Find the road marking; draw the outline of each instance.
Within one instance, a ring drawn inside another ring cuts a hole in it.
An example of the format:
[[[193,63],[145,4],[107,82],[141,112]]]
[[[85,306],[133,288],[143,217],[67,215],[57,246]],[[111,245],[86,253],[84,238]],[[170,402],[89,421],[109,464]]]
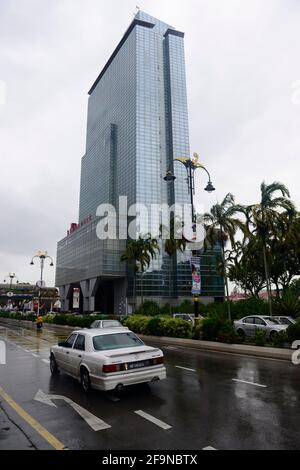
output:
[[[32,355],[33,357],[38,358],[39,356],[39,355],[32,353]]]
[[[156,425],[165,430],[169,429],[173,426],[171,426],[156,418],[149,414],[144,412],[142,410],[138,410],[133,412],[140,416]]]
[[[43,362],[47,364],[50,364],[50,361],[47,359],[42,359]]]
[[[263,388],[267,388],[267,386],[265,385],[260,384],[248,381],[237,379],[231,379],[236,382],[243,383],[247,384],[252,385]]]
[[[214,450],[214,451],[218,449],[215,449],[215,448],[211,446],[208,446],[202,449],[203,450],[207,451]]]
[[[177,365],[174,367],[181,369],[189,371],[196,372],[196,370],[194,369],[181,366],[177,366]]]
[[[37,421],[30,415],[19,405],[0,387],[0,395],[15,412],[23,419],[40,435],[56,450],[65,450],[66,448],[62,443]]]
[[[86,422],[94,431],[98,431],[106,429],[111,428],[111,426],[82,407],[67,397],[60,395],[53,395],[49,394],[49,395],[45,394],[42,390],[39,390],[33,399],[35,400],[53,407],[56,407],[52,400],[62,400],[69,404]]]

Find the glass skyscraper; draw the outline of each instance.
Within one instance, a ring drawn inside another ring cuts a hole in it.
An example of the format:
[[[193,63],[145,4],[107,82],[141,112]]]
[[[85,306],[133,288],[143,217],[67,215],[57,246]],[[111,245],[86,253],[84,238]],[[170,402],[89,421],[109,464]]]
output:
[[[140,203],[149,207],[154,204],[189,203],[189,198],[184,165],[173,165],[174,158],[190,155],[183,33],[143,12],[139,11],[93,85],[89,92],[86,151],[82,159],[81,172],[79,223],[73,224],[67,236],[58,243],[57,258],[56,285],[60,288],[63,310],[73,309],[73,289],[80,287],[80,310],[85,311],[99,310],[108,313],[123,313],[131,308],[133,301],[133,278],[131,270],[119,260],[126,247],[126,240],[114,239],[100,240],[95,231],[99,218],[96,214],[99,204],[111,204],[118,209],[119,196],[127,196],[129,205]],[[145,274],[137,276],[136,295],[163,303],[169,302],[169,298],[176,298],[178,302],[185,297],[191,297],[191,273],[188,253],[167,257],[162,248]],[[223,281],[216,273],[215,253],[207,253],[203,259],[203,296],[212,298],[223,296]],[[170,168],[176,176],[175,185],[168,186],[163,178]]]

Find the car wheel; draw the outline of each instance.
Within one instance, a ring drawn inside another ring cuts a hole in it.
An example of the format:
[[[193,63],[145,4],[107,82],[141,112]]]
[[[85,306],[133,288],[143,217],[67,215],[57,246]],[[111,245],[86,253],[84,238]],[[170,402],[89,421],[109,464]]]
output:
[[[245,337],[245,333],[242,329],[238,329],[237,332],[241,339],[244,339]]]
[[[90,391],[91,387],[91,385],[89,373],[87,369],[85,368],[84,367],[81,371],[81,384],[83,389],[85,393],[88,393]]]
[[[275,331],[271,331],[269,336],[271,341],[272,340],[273,340],[277,334],[277,332]]]
[[[58,366],[55,358],[53,354],[51,354],[50,361],[50,369],[51,373],[53,376],[58,374],[59,372]]]

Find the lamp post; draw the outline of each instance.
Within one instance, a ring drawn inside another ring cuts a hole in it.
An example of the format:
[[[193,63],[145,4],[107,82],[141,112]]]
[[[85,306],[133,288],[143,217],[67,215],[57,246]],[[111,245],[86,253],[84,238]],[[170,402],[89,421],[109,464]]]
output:
[[[51,256],[49,255],[48,255],[47,251],[41,251],[41,250],[36,253],[31,260],[30,265],[34,265],[34,261],[32,261],[36,258],[39,258],[40,262],[40,274],[39,289],[39,293],[38,312],[38,316],[40,312],[41,290],[43,283],[43,274],[45,262],[46,258],[47,259],[51,260],[50,265],[50,266],[54,266],[53,260]]]
[[[4,279],[4,283],[6,283],[6,279],[8,278],[10,279],[9,284],[11,290],[11,288],[13,283],[13,279],[17,279],[16,283],[18,284],[19,282],[18,278],[15,273],[9,273]]]
[[[188,189],[190,196],[192,215],[192,226],[194,233],[196,230],[196,216],[194,206],[195,185],[195,181],[194,177],[195,175],[195,171],[199,168],[203,170],[207,173],[208,177],[208,182],[204,190],[208,192],[208,193],[212,193],[215,189],[212,183],[210,173],[203,165],[199,163],[199,157],[197,153],[193,153],[193,158],[187,157],[179,157],[174,160],[180,162],[185,166],[187,174],[187,179]],[[176,177],[171,170],[168,170],[164,179],[168,183],[174,183]],[[195,317],[199,317],[198,303],[199,297],[194,295],[194,307]]]

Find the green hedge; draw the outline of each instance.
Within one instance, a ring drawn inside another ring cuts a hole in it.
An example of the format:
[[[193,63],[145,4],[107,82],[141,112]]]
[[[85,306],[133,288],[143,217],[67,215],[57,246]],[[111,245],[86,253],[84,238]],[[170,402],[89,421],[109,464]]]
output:
[[[268,303],[261,299],[255,298],[248,299],[230,303],[232,319],[235,320],[250,315],[269,315],[269,310]],[[194,313],[194,304],[190,300],[186,299],[179,306],[170,308],[170,304],[165,304],[161,309],[156,302],[150,301],[145,301],[143,305],[136,310],[135,314],[147,316],[153,316],[170,315],[170,313]],[[200,302],[198,306],[199,314],[205,317],[214,314],[224,317],[228,317],[227,302],[215,302],[205,305]]]
[[[156,336],[162,336],[182,338],[192,338],[192,327],[190,322],[187,322],[181,319],[166,317],[153,317],[138,315],[131,315],[124,320],[123,323],[126,326],[131,330],[138,334],[142,334]]]
[[[288,337],[288,341],[291,343],[296,340],[300,340],[300,320],[299,318],[295,324],[290,324],[286,331],[287,337]]]
[[[43,316],[43,322],[56,325],[64,325],[84,328],[88,328],[94,321],[99,319],[116,318],[118,317],[113,316],[99,315],[95,316],[83,315],[61,314],[60,313],[56,314],[48,314]],[[9,318],[18,320],[36,321],[36,314],[34,313],[23,314],[19,312],[0,312],[0,318]]]
[[[227,343],[232,343],[240,341],[234,330],[232,323],[228,321],[225,315],[220,315],[213,313],[203,320],[202,329],[202,339],[208,341],[215,341]]]

